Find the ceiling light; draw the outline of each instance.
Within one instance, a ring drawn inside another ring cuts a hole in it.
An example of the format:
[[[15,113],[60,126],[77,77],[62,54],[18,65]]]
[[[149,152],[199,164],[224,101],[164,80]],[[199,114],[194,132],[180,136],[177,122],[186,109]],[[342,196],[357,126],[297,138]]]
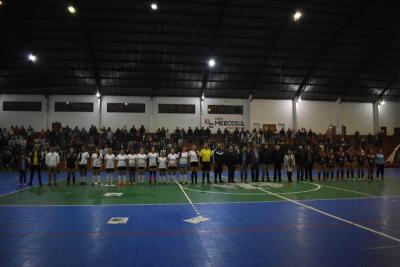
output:
[[[125,102],[125,106],[129,105],[127,104],[129,103]]]
[[[69,102],[69,101],[67,101],[66,103],[68,106]]]
[[[32,62],[36,62],[37,60],[37,56],[32,54],[29,54],[28,56],[28,60]]]
[[[300,103],[302,100],[300,95],[297,100],[297,103]]]
[[[74,14],[76,13],[76,10],[74,6],[70,5],[69,7],[68,5],[68,9],[69,13]]]
[[[385,104],[385,101],[383,100],[381,100],[380,104],[383,105]]]
[[[3,4],[3,1],[0,0],[0,6],[4,5]]]
[[[158,7],[157,3],[151,3],[151,9],[153,10],[157,10],[158,8]]]
[[[212,68],[215,67],[216,63],[215,59],[211,58],[210,60],[209,58],[208,65],[208,66]]]
[[[293,20],[296,21],[297,21],[302,17],[302,13],[300,11],[296,11],[293,16]]]
[[[96,96],[98,98],[100,98],[101,95],[99,91],[97,91]]]

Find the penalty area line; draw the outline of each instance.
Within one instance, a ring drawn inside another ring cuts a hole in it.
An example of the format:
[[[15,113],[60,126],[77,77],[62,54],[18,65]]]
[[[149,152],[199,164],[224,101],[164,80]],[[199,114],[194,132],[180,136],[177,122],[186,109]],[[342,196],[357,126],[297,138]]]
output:
[[[197,215],[200,216],[201,216],[200,212],[198,210],[195,205],[194,205],[192,201],[187,194],[181,184],[179,184],[176,180],[175,182],[178,186],[184,195],[185,197],[188,201]]]
[[[313,207],[297,201],[288,198],[274,193],[266,190],[262,188],[257,188],[261,191],[266,193],[277,197],[283,199],[307,209],[314,211],[321,214],[343,222],[359,228],[378,235],[392,240],[400,243],[400,239],[396,237],[387,234],[359,224],[343,218],[334,215],[323,211]]]

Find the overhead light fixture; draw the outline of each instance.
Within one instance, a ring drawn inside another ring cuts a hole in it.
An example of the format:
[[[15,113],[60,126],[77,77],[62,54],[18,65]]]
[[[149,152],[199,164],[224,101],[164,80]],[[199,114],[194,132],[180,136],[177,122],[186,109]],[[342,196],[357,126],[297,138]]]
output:
[[[96,96],[98,98],[100,98],[101,95],[99,91],[97,91]]]
[[[0,6],[4,5],[3,4],[3,1],[0,0]]]
[[[67,106],[69,103],[69,101],[66,101]]]
[[[202,102],[205,98],[204,91],[201,96],[201,97]]]
[[[384,105],[385,103],[384,99],[383,101],[382,99],[380,102],[380,105]]]
[[[208,65],[211,69],[212,68],[216,66],[216,62],[215,59],[211,58],[210,60],[209,58]]]
[[[31,53],[31,54],[28,55],[28,60],[32,62],[36,62],[37,60],[37,56]]]
[[[129,103],[125,102],[125,106],[129,105],[127,104]]]
[[[251,102],[253,99],[253,95],[251,93],[249,96],[249,101]]]
[[[297,103],[300,103],[302,100],[301,96],[299,96],[297,100]]]
[[[158,7],[157,3],[153,2],[152,4],[151,2],[151,9],[153,10],[157,10],[158,8]]]
[[[296,21],[297,21],[302,17],[302,13],[300,11],[296,11],[293,16],[293,20]]]
[[[76,10],[74,6],[70,5],[69,7],[68,5],[68,9],[69,13],[74,14],[76,13]]]

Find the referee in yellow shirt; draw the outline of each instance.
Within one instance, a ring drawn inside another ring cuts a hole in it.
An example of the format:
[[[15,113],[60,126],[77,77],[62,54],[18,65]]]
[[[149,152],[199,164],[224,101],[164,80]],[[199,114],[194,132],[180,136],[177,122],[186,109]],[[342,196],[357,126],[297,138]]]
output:
[[[199,154],[202,168],[202,183],[203,185],[205,181],[205,175],[207,175],[207,182],[209,185],[210,181],[210,171],[212,159],[212,152],[209,147],[207,143],[205,143],[203,149],[202,148]]]

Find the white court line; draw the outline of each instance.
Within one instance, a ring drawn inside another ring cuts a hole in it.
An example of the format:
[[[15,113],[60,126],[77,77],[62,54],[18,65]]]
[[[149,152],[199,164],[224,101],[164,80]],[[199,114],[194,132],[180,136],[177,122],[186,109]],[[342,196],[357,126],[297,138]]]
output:
[[[398,238],[373,229],[359,224],[340,217],[334,215],[323,211],[313,207],[297,201],[288,198],[268,191],[263,189],[264,188],[258,188],[259,190],[271,195],[281,198],[290,202],[294,204],[296,204],[305,208],[316,212],[332,218],[362,229],[392,240],[400,243],[400,239]]]
[[[187,194],[181,184],[179,184],[175,179],[175,182],[183,193],[186,198],[190,204],[197,215],[199,216],[201,215],[199,211],[198,211],[196,207],[193,203],[192,201]]]
[[[192,205],[189,203],[135,203],[131,204],[35,204],[5,205],[0,204],[0,208],[3,207],[39,207],[37,208],[44,207],[100,207],[98,208],[105,207],[136,206],[173,206]],[[363,197],[328,198],[318,199],[314,199],[296,200],[299,202],[330,201],[355,200],[375,199],[396,198],[400,198],[400,195],[389,195],[387,196]],[[241,201],[219,202],[205,202],[193,203],[196,205],[213,205],[236,204],[256,204],[277,203],[281,203],[288,202],[285,200],[270,200],[268,201]]]
[[[323,184],[319,184],[323,187],[325,187],[338,190],[343,191],[354,193],[361,195],[372,197],[377,195],[373,195],[357,191],[349,190],[350,189],[345,189],[333,186]],[[304,182],[302,183],[313,184],[317,184],[315,183]]]
[[[214,194],[231,195],[266,195],[263,193],[250,193],[232,192],[226,192],[214,191],[210,191],[195,189],[191,188],[183,187],[183,189],[200,193]],[[315,191],[320,190],[321,186],[318,184],[311,184],[316,186],[317,187],[309,190],[299,191],[288,192],[276,193],[281,195],[294,194],[299,194],[311,192]],[[254,190],[256,189],[251,189]]]

